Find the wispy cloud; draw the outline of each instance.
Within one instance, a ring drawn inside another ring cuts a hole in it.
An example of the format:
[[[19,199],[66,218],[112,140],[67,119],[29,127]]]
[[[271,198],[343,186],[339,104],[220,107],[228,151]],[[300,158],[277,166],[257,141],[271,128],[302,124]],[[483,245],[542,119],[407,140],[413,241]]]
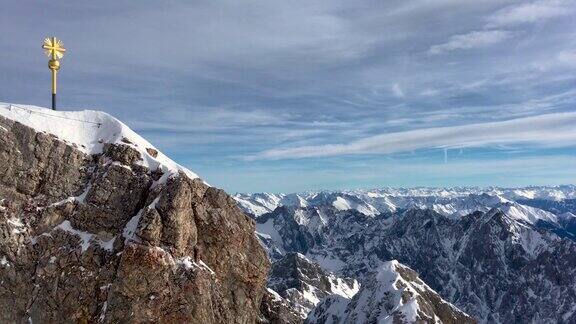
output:
[[[307,189],[324,180],[310,175],[331,171],[330,160],[346,159],[340,176],[343,180],[362,169],[348,169],[353,162],[366,162],[367,155],[291,161],[258,160],[249,163],[236,157],[256,154],[265,150],[312,147],[321,152],[352,151],[379,152],[388,147],[394,151],[412,147],[452,145],[442,139],[429,140],[423,133],[409,133],[443,127],[500,121],[545,114],[576,111],[574,36],[574,1],[516,0],[463,1],[459,0],[321,1],[229,0],[207,1],[149,1],[105,0],[92,4],[74,0],[36,1],[7,0],[0,23],[0,38],[4,48],[0,53],[0,85],[1,101],[48,105],[47,89],[49,77],[38,44],[48,30],[63,39],[70,52],[65,56],[60,80],[62,109],[98,109],[111,113],[154,142],[161,149],[217,185],[236,188],[257,183],[250,180],[267,167],[288,166],[298,175],[305,164],[311,171],[300,180],[282,168],[262,177],[259,190],[299,183],[300,189]],[[379,134],[396,142],[361,148],[362,141]],[[441,150],[420,150],[408,160],[432,156],[443,162]],[[391,155],[371,155],[373,164],[382,165]],[[458,159],[450,149],[447,167]],[[499,160],[502,152],[495,148],[489,153]],[[467,129],[454,137],[467,141]],[[449,167],[438,170],[437,179],[442,179]],[[539,159],[541,151],[523,147]],[[406,136],[421,136],[410,143]],[[404,162],[387,163],[387,169]],[[429,165],[422,161],[413,170]],[[366,172],[366,179],[373,177],[376,172]],[[221,176],[229,170],[237,176]],[[141,47],[154,39],[153,46]],[[327,151],[330,143],[340,144]],[[574,154],[570,147],[563,154]],[[250,165],[251,173],[242,173]]]
[[[489,30],[485,31],[473,31],[469,33],[452,36],[448,42],[430,47],[429,54],[435,55],[457,50],[461,50],[486,47],[503,41],[512,37],[513,35],[511,32],[502,30]]]
[[[558,113],[522,118],[499,122],[472,124],[460,126],[433,128],[377,135],[345,144],[333,144],[268,150],[249,158],[256,159],[287,159],[358,154],[384,154],[430,148],[479,147],[491,145],[508,144],[527,144],[560,147],[575,145],[576,137],[576,112],[570,113]]]
[[[468,49],[486,47],[506,40],[515,36],[509,29],[514,26],[529,23],[535,23],[557,17],[568,15],[575,11],[574,1],[554,0],[541,0],[534,2],[510,5],[487,16],[487,22],[483,30],[468,32],[470,33],[454,35],[450,38],[448,42],[430,47],[428,54],[439,54],[462,49]]]
[[[249,128],[269,126],[276,126],[290,124],[294,117],[291,113],[281,112],[275,112],[264,109],[243,109],[236,107],[212,107],[206,106],[201,110],[191,111],[181,107],[166,107],[161,110],[146,116],[141,116],[139,120],[133,123],[132,126],[141,131],[165,131],[174,133],[201,132],[243,128]]]
[[[488,18],[488,27],[494,27],[509,26],[527,23],[533,23],[560,16],[567,15],[574,11],[572,7],[574,3],[570,1],[554,0],[545,0],[541,1],[512,5],[498,11]]]

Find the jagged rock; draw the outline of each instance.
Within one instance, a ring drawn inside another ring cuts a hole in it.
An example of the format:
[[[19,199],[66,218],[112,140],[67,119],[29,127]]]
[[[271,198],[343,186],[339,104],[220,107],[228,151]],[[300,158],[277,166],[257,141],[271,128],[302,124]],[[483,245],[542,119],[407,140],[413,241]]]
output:
[[[281,297],[287,301],[291,308],[298,312],[302,318],[306,318],[309,312],[323,299],[333,294],[336,294],[345,298],[352,298],[359,288],[358,282],[351,278],[340,278],[330,273],[323,269],[316,263],[308,259],[302,254],[293,252],[285,254],[284,258],[273,263],[269,276],[268,287],[279,294]]]
[[[146,148],[146,150],[148,153],[149,154],[153,157],[157,157],[158,155],[158,151],[152,148]]]
[[[127,166],[132,166],[136,165],[136,162],[142,160],[140,153],[135,149],[129,145],[113,143],[104,143],[104,152],[103,156]],[[124,139],[123,137],[122,141],[128,144],[134,144]]]
[[[283,298],[277,293],[271,289],[267,289],[264,293],[260,308],[261,315],[258,322],[262,324],[300,324],[304,322],[304,319],[293,308],[288,301]]]
[[[222,190],[210,187],[187,171],[176,167],[172,161],[153,159],[155,155],[144,150],[151,146],[111,117],[102,113],[88,112],[87,117],[98,117],[103,129],[122,137],[115,140],[90,140],[99,150],[91,151],[86,146],[47,134],[0,115],[0,302],[0,323],[45,322],[132,322],[253,323],[258,320],[269,262],[254,233],[255,225]]]

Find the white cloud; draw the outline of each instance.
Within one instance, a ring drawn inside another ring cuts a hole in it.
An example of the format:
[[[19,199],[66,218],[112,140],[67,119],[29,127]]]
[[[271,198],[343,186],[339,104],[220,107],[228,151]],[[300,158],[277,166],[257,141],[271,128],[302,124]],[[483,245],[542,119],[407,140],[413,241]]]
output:
[[[517,5],[513,5],[500,10],[488,18],[489,23],[488,26],[491,27],[507,26],[528,23],[535,23],[535,22],[569,14],[574,9],[569,7],[569,2],[565,1],[549,0],[543,0],[530,3],[525,3]]]
[[[440,54],[454,50],[478,48],[489,46],[510,38],[512,37],[512,32],[501,30],[488,30],[486,31],[473,31],[466,34],[456,35],[452,36],[448,42],[441,44],[432,46],[429,50],[429,54]]]
[[[384,134],[365,138],[346,144],[334,144],[267,150],[249,159],[283,159],[330,156],[361,154],[384,154],[430,148],[480,147],[492,145],[513,144],[530,144],[539,146],[560,147],[575,145],[576,139],[576,112],[557,113],[514,119],[505,121],[423,129]]]

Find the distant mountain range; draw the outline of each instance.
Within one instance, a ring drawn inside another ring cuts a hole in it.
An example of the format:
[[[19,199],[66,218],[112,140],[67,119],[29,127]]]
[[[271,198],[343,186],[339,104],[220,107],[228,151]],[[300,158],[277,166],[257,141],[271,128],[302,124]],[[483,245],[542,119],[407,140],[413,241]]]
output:
[[[248,213],[256,217],[273,211],[279,206],[300,207],[333,205],[338,210],[354,209],[364,214],[370,215],[412,208],[430,208],[446,216],[457,215],[463,215],[471,211],[476,211],[478,207],[492,207],[499,203],[514,201],[537,207],[554,212],[567,212],[576,205],[576,185],[563,185],[561,186],[533,186],[521,188],[502,188],[496,187],[486,188],[466,187],[444,188],[385,188],[368,190],[322,191],[284,194],[264,193],[243,194],[239,193],[233,196],[241,207]],[[570,206],[567,210],[564,206]]]
[[[576,185],[556,186],[516,188],[446,188],[388,189],[313,192],[293,194],[238,194],[234,197],[243,210],[253,216],[257,223],[257,234],[274,264],[284,264],[297,253],[326,272],[325,276],[356,279],[360,284],[359,294],[352,296],[331,293],[329,289],[323,289],[325,297],[298,302],[293,299],[295,289],[300,291],[299,296],[309,296],[310,286],[292,284],[290,291],[273,283],[286,281],[286,271],[271,272],[269,287],[300,310],[311,309],[310,314],[301,316],[311,323],[351,323],[360,316],[392,319],[410,301],[409,297],[398,299],[390,297],[386,311],[377,314],[359,310],[360,299],[385,293],[375,291],[374,276],[385,267],[390,268],[391,261],[417,272],[424,283],[447,303],[451,303],[481,323],[516,323],[537,322],[576,323]],[[438,314],[428,309],[428,315],[421,314],[420,319],[434,319]],[[398,279],[391,290],[395,291],[407,285]],[[398,321],[410,322],[404,314]],[[336,313],[330,303],[339,305]]]

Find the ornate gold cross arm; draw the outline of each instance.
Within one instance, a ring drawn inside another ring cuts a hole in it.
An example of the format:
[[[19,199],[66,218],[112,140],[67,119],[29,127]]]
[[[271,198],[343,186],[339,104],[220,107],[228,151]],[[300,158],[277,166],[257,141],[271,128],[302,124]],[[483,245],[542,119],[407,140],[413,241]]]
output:
[[[42,48],[45,49],[45,54],[53,59],[61,59],[66,51],[67,50],[63,47],[63,43],[60,40],[55,37],[45,38]]]

